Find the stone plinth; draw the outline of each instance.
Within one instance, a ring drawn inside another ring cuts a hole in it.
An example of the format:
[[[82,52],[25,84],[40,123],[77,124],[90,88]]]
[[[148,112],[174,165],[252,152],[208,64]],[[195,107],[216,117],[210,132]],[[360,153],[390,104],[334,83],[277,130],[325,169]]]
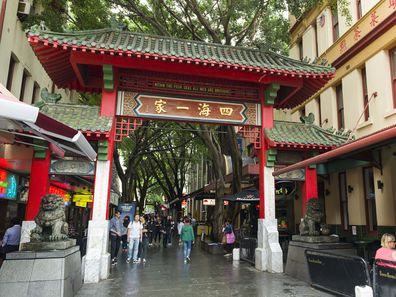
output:
[[[72,247],[76,245],[76,239],[67,239],[67,240],[48,242],[31,242],[21,243],[20,246],[20,251],[43,251],[60,250],[64,250]]]
[[[310,243],[334,243],[339,242],[339,238],[335,236],[322,236],[324,235],[318,236],[309,236],[293,235],[292,238],[293,241],[296,241]]]
[[[356,250],[352,243],[311,243],[296,241],[292,240],[289,244],[287,260],[286,266],[285,273],[293,277],[311,284],[308,267],[305,254],[305,250],[310,249],[317,250],[339,254],[348,255],[356,255]],[[306,235],[301,237],[307,237]]]
[[[28,251],[9,253],[0,270],[0,297],[12,296],[17,297],[37,296],[44,297],[55,297],[59,296],[66,297],[71,297],[75,295],[82,285],[81,268],[81,259],[78,245],[65,250],[47,251],[40,252]]]

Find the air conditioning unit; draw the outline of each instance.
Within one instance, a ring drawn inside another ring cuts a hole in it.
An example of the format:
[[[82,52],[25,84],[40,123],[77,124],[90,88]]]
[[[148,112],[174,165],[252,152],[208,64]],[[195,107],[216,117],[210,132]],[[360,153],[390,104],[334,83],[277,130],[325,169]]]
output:
[[[31,9],[31,5],[30,1],[26,0],[19,0],[18,6],[18,10],[17,14],[18,18],[22,21],[24,21],[30,13]]]

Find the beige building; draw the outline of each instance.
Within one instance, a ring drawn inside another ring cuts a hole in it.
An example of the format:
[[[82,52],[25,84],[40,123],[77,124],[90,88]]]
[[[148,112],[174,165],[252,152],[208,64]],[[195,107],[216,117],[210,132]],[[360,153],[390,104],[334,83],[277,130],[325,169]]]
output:
[[[58,90],[41,65],[29,44],[25,33],[22,27],[24,21],[29,13],[34,13],[36,8],[32,0],[17,0],[13,1],[2,1],[0,4],[0,83],[7,87],[10,92],[22,101],[30,104],[37,102],[40,98],[40,90],[45,87],[50,91],[54,91],[61,94],[63,102],[69,102],[71,97],[76,98],[75,94],[72,97],[69,90]]]
[[[315,114],[315,123],[324,128],[334,128],[338,130],[351,130],[356,139],[370,139],[394,128],[396,118],[396,1],[350,0],[349,10],[352,21],[348,24],[345,18],[325,5],[311,11],[298,21],[292,20],[290,56],[294,58],[325,59],[336,69],[336,75],[324,88],[293,110],[291,117],[296,122],[301,115]],[[362,140],[359,148],[352,154],[342,154],[317,166],[317,172],[325,182],[325,209],[327,221],[339,235],[348,239],[370,240],[377,239],[385,232],[396,232],[396,140],[394,136],[380,142],[367,144]]]

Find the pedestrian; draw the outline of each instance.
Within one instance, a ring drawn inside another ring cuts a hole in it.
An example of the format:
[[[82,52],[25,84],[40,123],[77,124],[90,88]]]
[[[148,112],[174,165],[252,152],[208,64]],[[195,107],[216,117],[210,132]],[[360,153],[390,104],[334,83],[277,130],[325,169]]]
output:
[[[149,242],[148,231],[148,222],[146,222],[144,217],[142,216],[141,215],[140,220],[142,227],[142,237],[140,245],[140,257],[138,258],[138,262],[140,262],[140,258],[142,259],[143,263],[146,263],[147,251],[148,246]]]
[[[130,222],[128,226],[127,238],[129,244],[128,257],[126,261],[128,263],[130,263],[131,258],[133,258],[133,263],[138,263],[138,258],[139,242],[141,241],[142,235],[142,226],[139,220],[140,219],[138,214],[136,214],[134,220],[135,221]]]
[[[184,263],[187,263],[187,261],[191,262],[190,256],[192,243],[194,243],[194,238],[195,240],[193,228],[190,223],[191,223],[190,219],[186,218],[181,230],[181,239],[183,242],[183,247]]]
[[[128,250],[128,243],[127,236],[128,226],[130,222],[130,218],[127,214],[123,219],[122,230],[122,238],[121,236],[122,244],[122,250],[123,252],[127,252]]]
[[[161,237],[162,231],[161,233],[162,228],[161,221],[160,217],[156,217],[155,220],[155,227],[153,237],[154,245],[159,246],[160,246],[161,241]]]
[[[120,215],[121,215],[119,210],[116,210],[114,215],[112,219],[110,221],[110,231],[111,251],[111,260],[112,265],[118,264],[117,263],[117,257],[120,245],[121,237],[121,224]]]
[[[227,220],[225,224],[224,231],[224,233],[226,237],[226,254],[223,256],[230,256],[232,255],[232,251],[235,240],[235,236],[233,231],[233,227],[231,223],[231,220]]]
[[[0,266],[2,261],[6,258],[6,254],[14,251],[18,251],[20,242],[21,232],[20,219],[16,218],[12,218],[11,221],[10,227],[7,229],[5,233],[1,243],[0,256]]]
[[[389,262],[394,262],[396,263],[395,237],[393,234],[385,233],[382,235],[381,242],[381,246],[382,247],[377,250],[375,255],[375,259],[378,260],[378,265],[384,266],[388,266],[396,269],[396,265],[389,263],[382,262],[379,260],[391,261]]]
[[[182,244],[181,235],[182,228],[184,225],[183,218],[180,218],[180,220],[177,226],[178,232],[179,243],[180,245]]]
[[[168,217],[164,218],[164,219],[162,223],[163,242],[163,247],[166,248],[169,242],[169,238],[171,235],[171,223],[169,215]]]

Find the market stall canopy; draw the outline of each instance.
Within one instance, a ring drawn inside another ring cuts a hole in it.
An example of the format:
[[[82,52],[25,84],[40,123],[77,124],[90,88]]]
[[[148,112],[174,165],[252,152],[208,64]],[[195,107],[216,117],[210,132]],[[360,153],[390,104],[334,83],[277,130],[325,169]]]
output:
[[[250,189],[245,189],[235,194],[229,195],[222,197],[223,200],[225,200],[233,202],[258,202],[259,200],[259,193],[257,189],[255,188],[248,188]]]
[[[9,144],[18,143],[29,145],[34,145],[31,139],[47,141],[52,151],[61,158],[66,150],[86,157],[92,160],[96,160],[96,152],[82,134],[81,132],[55,120],[40,112],[38,108],[21,102],[0,83],[0,142]]]

